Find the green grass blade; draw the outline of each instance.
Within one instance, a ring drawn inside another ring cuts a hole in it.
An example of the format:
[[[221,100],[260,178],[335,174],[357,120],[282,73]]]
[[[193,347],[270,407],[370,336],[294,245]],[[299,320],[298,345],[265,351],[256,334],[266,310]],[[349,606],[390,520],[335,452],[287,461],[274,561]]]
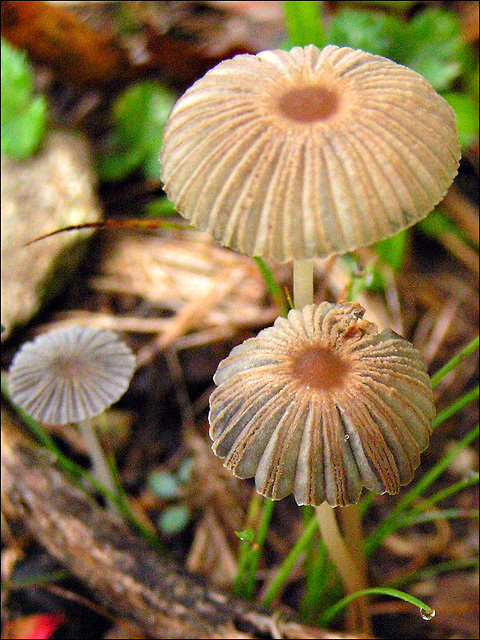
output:
[[[68,579],[70,577],[70,573],[64,569],[36,575],[9,579],[2,581],[2,588],[6,588],[14,590],[29,589],[38,588],[50,584]]]
[[[287,30],[293,45],[298,46],[304,46],[313,44],[320,48],[324,47],[326,43],[326,39],[321,14],[321,2],[296,0],[292,1],[283,1],[285,21]]]
[[[289,310],[289,306],[282,289],[275,279],[271,270],[260,257],[255,257],[254,259],[261,273],[270,295],[278,307],[281,315],[285,317],[287,316]]]
[[[411,595],[393,588],[383,587],[376,587],[367,589],[348,595],[327,610],[320,620],[320,626],[324,626],[330,622],[342,609],[356,599],[360,597],[371,595],[385,595],[400,599],[413,605],[419,608],[422,614],[433,618],[436,612],[425,603]]]
[[[466,357],[478,350],[479,346],[479,336],[477,336],[438,371],[431,377],[432,387],[435,388],[444,377],[451,371],[464,361]]]
[[[405,517],[397,528],[400,529],[420,524],[432,522],[439,520],[445,520],[459,518],[478,519],[479,515],[478,509],[469,509],[467,510],[463,509],[454,508],[450,509],[445,509],[427,513],[411,514]]]
[[[38,422],[22,409],[12,403],[23,422],[29,429],[43,447],[52,453],[59,466],[76,484],[80,489],[85,490],[80,480],[85,480],[94,490],[117,506],[124,519],[154,547],[160,548],[161,544],[158,538],[137,518],[123,492],[120,496],[110,491],[88,471],[65,455],[59,448],[51,437]],[[6,379],[2,373],[1,380],[2,395],[11,402]]]
[[[167,197],[163,196],[146,205],[145,211],[148,218],[163,218],[176,215],[177,211],[173,203]]]
[[[444,423],[444,422],[470,403],[479,397],[479,387],[477,386],[463,396],[458,399],[453,403],[449,406],[441,411],[437,414],[432,422],[432,428],[434,429]]]
[[[454,571],[458,571],[477,568],[479,564],[479,559],[478,556],[473,558],[464,558],[456,560],[451,560],[432,566],[410,572],[403,576],[402,576],[395,580],[388,583],[388,587],[399,587],[416,582],[431,579],[440,574]]]
[[[268,608],[270,607],[291,573],[300,555],[306,551],[313,537],[318,530],[318,522],[316,517],[311,519],[285,559],[282,563],[274,579],[270,585],[263,599],[263,605]]]
[[[465,478],[434,494],[425,499],[423,499],[421,503],[413,507],[415,513],[421,513],[435,505],[439,502],[446,498],[456,494],[465,488],[479,483],[479,473],[472,473],[469,477]]]
[[[264,499],[263,509],[257,532],[255,548],[246,578],[244,590],[245,597],[249,599],[252,597],[255,587],[257,576],[257,572],[259,563],[268,531],[269,526],[275,504],[274,501],[268,499]]]
[[[240,555],[238,572],[233,587],[234,593],[239,597],[246,599],[250,599],[254,592],[257,575],[258,566],[267,534],[275,503],[271,500],[264,498],[258,494],[254,494],[250,504],[249,513],[247,519],[247,523],[251,522],[257,514],[261,506],[260,517],[253,543],[248,539],[243,539],[240,548]]]
[[[400,524],[399,520],[402,515],[426,489],[430,487],[433,483],[450,465],[453,459],[476,439],[479,433],[479,425],[476,425],[472,430],[449,451],[444,455],[442,459],[419,480],[397,504],[395,508],[389,513],[383,522],[376,531],[367,538],[366,543],[366,554],[369,555],[382,543],[385,538],[396,530]]]

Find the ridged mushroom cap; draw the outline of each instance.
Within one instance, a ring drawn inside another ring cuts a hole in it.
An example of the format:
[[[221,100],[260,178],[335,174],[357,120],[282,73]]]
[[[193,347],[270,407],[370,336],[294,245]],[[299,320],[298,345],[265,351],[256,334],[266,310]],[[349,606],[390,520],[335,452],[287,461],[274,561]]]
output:
[[[251,255],[283,261],[348,252],[392,235],[424,218],[444,196],[457,172],[460,155],[454,113],[447,103],[422,76],[385,58],[349,48],[328,46],[321,50],[311,45],[286,51],[265,51],[255,55],[240,55],[222,62],[197,81],[173,107],[165,132],[161,157],[164,188],[179,212],[200,229],[208,232],[220,243]]]
[[[40,422],[47,424],[77,423],[97,415],[119,399],[126,391],[135,370],[135,357],[127,346],[113,332],[86,327],[75,326],[70,328],[55,330],[37,337],[31,342],[25,343],[15,356],[10,368],[8,386],[12,401]]]
[[[214,379],[218,388],[211,394],[209,421],[214,453],[225,460],[224,464],[239,478],[255,477],[257,492],[273,500],[284,498],[292,492],[298,504],[320,505],[325,500],[334,507],[358,502],[363,487],[377,493],[394,494],[411,481],[420,462],[420,454],[428,445],[435,409],[430,381],[417,350],[406,340],[390,330],[378,332],[375,325],[362,319],[365,311],[358,303],[324,303],[290,311],[287,318],[278,318],[274,325],[236,347],[219,366]]]

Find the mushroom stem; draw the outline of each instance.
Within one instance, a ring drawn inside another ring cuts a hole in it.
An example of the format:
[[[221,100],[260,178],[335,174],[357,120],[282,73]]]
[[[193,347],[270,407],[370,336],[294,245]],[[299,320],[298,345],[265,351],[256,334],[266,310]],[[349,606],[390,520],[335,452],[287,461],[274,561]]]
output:
[[[334,509],[325,502],[316,508],[316,513],[321,533],[330,556],[344,582],[348,594],[363,590],[367,587],[364,563],[361,556],[361,551],[354,555],[350,553],[339,529]],[[305,306],[313,303],[314,279],[313,269],[314,265],[313,258],[303,260],[294,260],[293,273],[294,305],[296,309],[301,309]],[[349,614],[352,630],[370,634],[370,622],[364,599],[363,598],[353,602],[349,610]],[[357,546],[361,544],[361,527],[358,512],[354,504],[350,515],[355,523],[355,530],[352,535],[359,534],[359,539],[355,541]]]
[[[116,487],[106,458],[98,437],[95,426],[91,419],[87,419],[78,423],[79,428],[90,456],[92,465],[92,472],[96,479],[109,491],[113,494],[116,494]],[[110,508],[113,508],[113,503],[109,501]]]
[[[293,283],[294,303],[295,309],[301,309],[305,306],[313,303],[313,283],[314,279],[313,272],[314,264],[313,259],[304,259],[300,260],[294,260],[293,265]]]
[[[334,510],[327,502],[323,502],[320,506],[316,507],[316,514],[321,534],[329,554],[343,581],[349,595],[367,588],[363,572],[359,571],[352,556],[349,551],[340,532]],[[353,603],[349,611],[349,619],[351,630],[355,632],[360,632],[369,636],[371,632],[369,618],[364,597]]]
[[[367,588],[367,565],[362,543],[363,535],[362,519],[358,504],[351,504],[344,507],[339,510],[339,514],[342,529],[344,533],[344,539],[351,554],[363,585],[362,589]]]

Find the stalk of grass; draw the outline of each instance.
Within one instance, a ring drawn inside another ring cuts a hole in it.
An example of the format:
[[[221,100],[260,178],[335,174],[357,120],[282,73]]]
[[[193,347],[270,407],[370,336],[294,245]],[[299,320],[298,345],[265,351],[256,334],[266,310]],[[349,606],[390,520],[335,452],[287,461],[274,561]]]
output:
[[[468,477],[458,481],[455,483],[421,501],[420,503],[413,506],[413,511],[416,513],[420,513],[434,506],[440,501],[457,493],[465,488],[478,484],[479,480],[479,473],[474,473]]]
[[[446,509],[435,511],[430,513],[410,514],[402,520],[398,527],[400,529],[424,523],[433,522],[437,520],[446,520],[458,518],[478,519],[479,515],[478,509],[466,509],[452,508],[450,509]]]
[[[316,624],[315,616],[319,615],[323,611],[322,606],[325,602],[329,583],[328,579],[334,576],[338,578],[335,568],[329,559],[327,550],[322,538],[313,538],[318,541],[315,551],[310,560],[309,568],[306,572],[304,592],[300,602],[300,618],[307,623]],[[337,579],[338,588],[341,588],[341,581]],[[332,593],[331,589],[328,593]]]
[[[432,422],[432,428],[435,429],[470,403],[479,398],[479,386],[476,387],[459,398],[446,408],[441,411],[437,414]]]
[[[249,516],[260,511],[260,515],[254,539],[252,543],[248,540],[242,540],[239,567],[233,588],[235,594],[240,597],[246,599],[250,599],[254,592],[258,567],[266,538],[275,503],[268,499],[264,498],[259,494],[255,494],[250,504]],[[257,508],[259,504],[261,509]]]
[[[173,203],[165,196],[158,198],[146,206],[146,213],[147,217],[152,218],[162,218],[176,215],[177,211]]]
[[[286,317],[290,308],[285,297],[283,290],[276,281],[271,270],[260,257],[255,257],[254,259],[261,273],[270,295],[278,307],[281,315]]]
[[[398,528],[401,517],[404,513],[425,490],[429,488],[438,477],[448,468],[455,457],[478,437],[479,427],[477,424],[472,430],[449,451],[444,455],[442,459],[421,478],[399,501],[395,507],[386,517],[383,522],[377,529],[366,541],[365,550],[368,555],[374,552],[383,541],[387,537],[394,532]]]
[[[2,580],[2,588],[7,588],[12,590],[29,589],[37,588],[49,584],[62,581],[68,578],[71,574],[66,570],[61,568],[60,570],[54,571],[48,573],[5,580]]]
[[[152,546],[158,548],[162,546],[157,536],[136,517],[123,491],[119,494],[111,491],[89,472],[72,460],[61,451],[53,439],[36,420],[19,407],[15,406],[16,411],[24,423],[42,446],[52,454],[59,466],[75,483],[80,489],[85,490],[81,480],[87,481],[89,486],[117,507],[122,517]],[[2,373],[1,380],[2,395],[9,401],[10,397],[5,377]]]
[[[291,572],[295,566],[299,557],[303,554],[307,552],[314,535],[318,529],[318,522],[314,516],[305,527],[302,533],[291,550],[283,561],[279,570],[276,574],[273,580],[269,586],[263,598],[263,605],[269,608],[285,584]]]
[[[399,590],[386,587],[376,587],[367,589],[348,595],[327,610],[320,619],[320,627],[329,623],[340,611],[354,600],[358,598],[370,595],[385,595],[397,598],[409,603],[419,608],[423,615],[434,618],[435,611],[428,605],[417,598]]]
[[[297,46],[305,46],[313,44],[320,48],[324,47],[326,43],[326,37],[321,14],[322,7],[323,3],[314,1],[303,1],[299,0],[291,1],[283,1],[285,21],[288,34],[292,42]]]
[[[364,515],[372,505],[375,501],[376,496],[377,495],[372,492],[368,492],[364,497],[359,503],[359,509],[361,514]]]
[[[252,544],[255,538],[253,529],[257,521],[259,512],[261,508],[262,500],[262,496],[254,491],[249,504],[245,526],[245,531],[252,535],[241,536],[238,561],[238,568],[236,577],[233,586],[233,590],[235,594],[240,596],[242,592],[246,574],[253,553]]]
[[[479,349],[479,336],[477,336],[458,353],[453,357],[440,369],[431,377],[432,387],[435,388],[445,376],[462,363],[465,358]]]
[[[476,569],[479,565],[479,560],[478,556],[473,558],[465,558],[447,561],[428,567],[416,570],[389,582],[387,586],[392,587],[398,587],[420,581],[429,579],[443,573],[447,573],[453,571],[459,571],[469,569]]]

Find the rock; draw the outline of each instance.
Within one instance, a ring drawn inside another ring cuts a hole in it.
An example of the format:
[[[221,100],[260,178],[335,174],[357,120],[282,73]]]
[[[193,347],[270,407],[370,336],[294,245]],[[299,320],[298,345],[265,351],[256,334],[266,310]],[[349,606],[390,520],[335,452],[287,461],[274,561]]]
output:
[[[15,326],[28,322],[51,297],[60,292],[77,264],[84,248],[84,234],[66,233],[46,239],[27,247],[23,246],[29,241],[60,228],[100,220],[101,212],[95,193],[95,178],[88,144],[80,135],[56,130],[48,135],[41,151],[26,161],[19,161],[2,156],[1,220],[2,226],[1,277],[1,321],[5,328],[2,339],[8,336]]]

